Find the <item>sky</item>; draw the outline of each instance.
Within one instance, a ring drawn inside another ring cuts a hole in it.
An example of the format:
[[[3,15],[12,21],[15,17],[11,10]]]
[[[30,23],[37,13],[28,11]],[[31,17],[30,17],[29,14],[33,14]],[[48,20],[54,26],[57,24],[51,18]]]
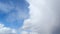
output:
[[[59,22],[60,18],[60,3],[59,5],[60,1],[60,0],[0,0],[0,34],[60,34],[60,20]]]
[[[29,17],[29,9],[28,9],[29,4],[27,2],[26,0],[0,0],[0,34],[10,34],[10,33],[14,34],[15,33],[15,34],[18,34],[19,32],[17,32],[19,28],[22,27],[24,20],[27,19]],[[2,32],[1,31],[2,31]],[[8,32],[8,33],[7,33]],[[17,33],[16,32],[17,32]]]
[[[0,0],[0,23],[4,24],[6,27],[16,28],[20,28],[18,27],[22,26],[24,19],[27,19],[28,17],[28,11],[29,11],[27,7],[28,7],[29,4],[24,0]]]

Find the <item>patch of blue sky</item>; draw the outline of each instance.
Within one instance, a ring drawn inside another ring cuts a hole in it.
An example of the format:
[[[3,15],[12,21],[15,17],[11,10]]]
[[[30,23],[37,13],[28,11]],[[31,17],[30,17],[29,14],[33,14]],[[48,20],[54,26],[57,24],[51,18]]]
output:
[[[23,24],[25,18],[26,20],[29,16],[29,9],[28,8],[29,4],[24,0],[0,0],[0,22],[4,24],[6,27],[17,28],[21,27]]]

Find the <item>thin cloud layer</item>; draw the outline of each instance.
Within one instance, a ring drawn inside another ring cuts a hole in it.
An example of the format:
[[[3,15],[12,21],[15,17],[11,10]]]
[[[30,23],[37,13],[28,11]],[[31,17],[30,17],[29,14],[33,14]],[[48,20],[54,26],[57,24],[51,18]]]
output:
[[[60,25],[58,25],[60,21],[59,20],[59,15],[60,17],[59,13],[60,14],[59,10],[60,12],[59,7],[60,9],[60,5],[59,2],[60,4],[59,0],[26,0],[29,2],[30,6],[29,5],[30,13],[29,11],[30,17],[30,18],[25,20],[24,23],[23,27],[21,28],[24,30],[30,30],[30,33],[28,34],[52,34],[53,29],[54,29],[58,26]]]

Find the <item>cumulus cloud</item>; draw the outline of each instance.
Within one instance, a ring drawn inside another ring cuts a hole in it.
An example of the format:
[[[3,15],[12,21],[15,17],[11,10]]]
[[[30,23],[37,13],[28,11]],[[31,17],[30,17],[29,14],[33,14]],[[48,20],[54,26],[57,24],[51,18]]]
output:
[[[59,2],[60,4],[59,0],[26,0],[28,1],[30,5],[29,8],[30,10],[29,15],[30,13],[30,18],[25,20],[24,23],[23,27],[21,28],[24,30],[30,30],[30,33],[28,34],[52,34],[52,30],[56,28],[58,26],[60,25],[58,25],[60,21],[59,20],[59,15],[60,11],[59,13],[60,10],[59,9],[60,5]]]
[[[13,29],[6,27],[2,24],[0,24],[0,34],[17,34],[16,30],[14,29]]]

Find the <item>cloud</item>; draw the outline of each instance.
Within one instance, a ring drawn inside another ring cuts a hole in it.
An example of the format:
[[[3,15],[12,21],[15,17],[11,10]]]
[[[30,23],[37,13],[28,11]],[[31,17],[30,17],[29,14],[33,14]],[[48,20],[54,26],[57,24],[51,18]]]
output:
[[[26,31],[22,31],[21,34],[28,34],[28,32]]]
[[[28,1],[30,5],[29,8],[30,10],[29,15],[30,13],[30,18],[25,20],[22,28],[24,30],[30,30],[30,34],[52,34],[53,29],[54,29],[58,26],[60,25],[58,25],[60,21],[59,20],[59,10],[60,12],[59,8],[60,6],[59,2],[60,4],[59,0],[26,0]]]
[[[6,27],[2,24],[0,24],[0,34],[17,34],[16,30],[14,29],[12,29],[8,27]]]

